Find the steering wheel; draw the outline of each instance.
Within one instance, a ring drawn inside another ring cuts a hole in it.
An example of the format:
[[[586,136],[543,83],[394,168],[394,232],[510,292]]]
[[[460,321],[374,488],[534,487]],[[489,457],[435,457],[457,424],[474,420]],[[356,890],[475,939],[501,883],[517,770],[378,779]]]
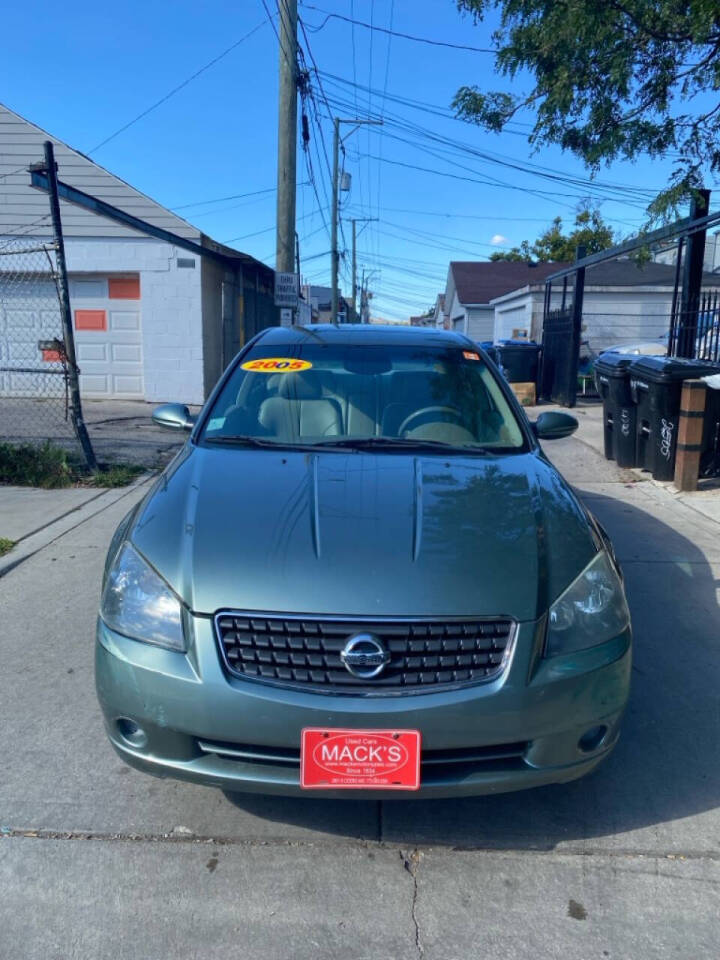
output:
[[[411,423],[413,427],[421,425],[413,422],[427,415],[434,414],[443,414],[450,415],[458,425],[463,426],[462,416],[457,409],[447,406],[428,406],[414,412],[404,419],[398,429],[398,435],[402,435],[406,431],[411,429]]]

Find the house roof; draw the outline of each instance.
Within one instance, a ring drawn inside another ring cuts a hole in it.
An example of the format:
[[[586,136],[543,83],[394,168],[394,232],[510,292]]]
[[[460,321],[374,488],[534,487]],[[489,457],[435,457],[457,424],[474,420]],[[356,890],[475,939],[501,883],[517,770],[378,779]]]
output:
[[[211,239],[190,223],[84,155],[0,103],[0,236],[28,235],[43,237],[52,235],[48,198],[43,192],[30,186],[29,166],[44,159],[44,141],[52,140],[60,180],[127,213],[142,219],[154,227],[168,231],[183,239],[193,241],[236,262],[253,265],[270,273],[270,268],[246,254]],[[137,238],[139,233],[130,227],[61,199],[60,204],[64,236],[68,237]]]
[[[47,196],[30,186],[29,165],[43,160],[45,139],[53,142],[60,180],[143,219],[156,226],[188,239],[199,241],[202,235],[201,231],[84,155],[0,103],[0,234],[32,233],[33,237],[51,234]],[[64,235],[68,237],[138,237],[137,231],[61,200]]]
[[[616,259],[602,262],[586,269],[585,282],[586,286],[674,286],[676,275],[676,265],[653,262],[648,262],[640,266],[633,259]],[[720,282],[718,275],[706,272],[703,275],[703,284],[717,286]]]
[[[546,276],[568,265],[563,263],[542,263],[533,265],[525,262],[499,261],[470,262],[462,261],[454,261],[449,264],[460,304],[487,304],[492,300],[507,293],[531,284],[542,283]]]

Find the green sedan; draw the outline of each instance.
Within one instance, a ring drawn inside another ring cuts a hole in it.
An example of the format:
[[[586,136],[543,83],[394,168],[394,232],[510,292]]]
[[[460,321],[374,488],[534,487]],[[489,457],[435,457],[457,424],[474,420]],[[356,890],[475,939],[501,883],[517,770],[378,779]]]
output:
[[[265,329],[230,364],[196,421],[179,403],[157,408],[154,420],[170,429],[190,431],[186,443],[146,496],[120,524],[110,544],[97,626],[96,685],[109,739],[121,758],[140,770],[241,792],[339,797],[442,797],[500,792],[572,780],[591,771],[614,748],[630,688],[631,630],[621,573],[606,535],[547,459],[537,441],[565,437],[578,426],[571,416],[549,412],[530,423],[502,377],[481,349],[461,335],[432,329],[322,326]]]

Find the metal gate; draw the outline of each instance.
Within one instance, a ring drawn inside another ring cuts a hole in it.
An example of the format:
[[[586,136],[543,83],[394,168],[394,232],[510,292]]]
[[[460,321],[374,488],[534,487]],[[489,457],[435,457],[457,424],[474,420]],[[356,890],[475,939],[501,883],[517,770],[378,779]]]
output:
[[[670,326],[667,355],[720,361],[720,304],[714,276],[709,278],[702,272],[706,230],[720,223],[720,210],[709,213],[709,190],[698,190],[693,197],[689,216],[665,227],[643,234],[614,247],[586,256],[579,246],[574,264],[546,277],[542,343],[543,352],[538,391],[540,398],[572,407],[576,403],[580,342],[582,326],[585,271],[609,260],[626,258],[640,252],[663,252],[663,246],[676,243],[674,294],[668,322]],[[572,283],[572,306],[566,306],[568,282]],[[557,286],[562,281],[562,300]]]
[[[553,310],[552,284],[546,284],[543,320],[542,353],[540,371],[539,398],[572,408],[576,405],[585,274],[585,267],[579,267],[573,275],[572,302],[568,305],[568,276],[563,278],[560,306]],[[584,247],[578,247],[576,260],[580,260],[585,254]]]
[[[579,355],[579,330],[574,322],[574,312],[572,307],[563,309],[547,310],[544,314],[542,344],[542,356],[540,372],[539,398],[573,408],[576,402]]]

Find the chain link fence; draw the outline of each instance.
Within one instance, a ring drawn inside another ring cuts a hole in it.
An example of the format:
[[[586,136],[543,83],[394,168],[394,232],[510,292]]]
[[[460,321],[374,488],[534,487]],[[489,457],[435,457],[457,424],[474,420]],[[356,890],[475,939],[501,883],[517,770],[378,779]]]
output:
[[[5,240],[0,246],[0,441],[38,443],[50,440],[76,452],[79,448],[70,415],[68,373],[64,344],[61,309],[57,284],[54,243],[16,238]]]

